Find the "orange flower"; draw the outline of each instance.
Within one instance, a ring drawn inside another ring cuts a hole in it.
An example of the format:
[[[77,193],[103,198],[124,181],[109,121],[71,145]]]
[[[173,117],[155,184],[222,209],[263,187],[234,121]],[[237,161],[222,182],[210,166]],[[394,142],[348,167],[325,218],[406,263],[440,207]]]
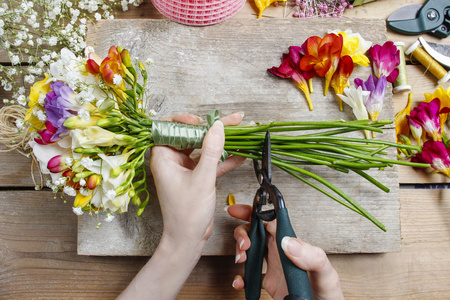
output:
[[[326,96],[333,75],[338,67],[341,55],[343,43],[343,39],[341,35],[337,35],[332,33],[326,35],[323,39],[317,36],[310,37],[306,42],[306,47],[308,55],[305,55],[300,62],[300,68],[304,71],[309,71],[313,69],[319,77],[325,76],[326,82],[324,93]]]
[[[92,74],[95,75],[101,74],[102,78],[110,85],[116,85],[122,87],[125,81],[121,80],[125,73],[124,69],[127,68],[123,65],[120,53],[114,45],[109,50],[108,56],[103,60],[95,53],[90,53],[86,62],[85,66],[87,71]]]
[[[348,80],[354,68],[353,60],[350,56],[346,55],[341,58],[339,62],[338,67],[331,80],[331,85],[334,89],[336,93],[342,95],[344,91],[344,89],[348,84]],[[341,111],[343,110],[341,97],[340,99],[338,96],[339,102],[339,107]]]

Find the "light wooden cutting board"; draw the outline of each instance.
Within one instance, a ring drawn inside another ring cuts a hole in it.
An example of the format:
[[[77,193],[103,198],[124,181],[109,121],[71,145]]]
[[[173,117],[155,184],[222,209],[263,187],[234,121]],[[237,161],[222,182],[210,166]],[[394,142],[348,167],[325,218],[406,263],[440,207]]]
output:
[[[323,96],[323,78],[313,78],[314,91],[311,96],[315,110],[309,111],[303,94],[290,80],[277,78],[268,73],[266,69],[280,64],[282,54],[292,45],[301,45],[310,35],[324,36],[329,30],[348,29],[358,32],[366,39],[381,44],[387,40],[384,20],[312,19],[268,19],[264,20],[234,19],[213,26],[203,27],[189,27],[165,20],[116,20],[100,22],[88,29],[87,44],[94,46],[99,56],[106,56],[110,45],[118,45],[129,50],[132,57],[138,57],[140,61],[153,60],[153,64],[148,68],[150,93],[149,109],[155,109],[158,118],[174,114],[191,113],[204,117],[210,109],[217,109],[224,115],[235,112],[245,112],[245,122],[257,121],[354,119],[350,108],[346,106],[343,113],[339,111],[337,99],[333,90]],[[321,247],[329,253],[375,253],[401,251],[398,191],[398,176],[396,167],[382,171],[374,170],[369,173],[391,189],[390,193],[385,193],[355,174],[343,174],[324,167],[306,167],[338,186],[387,226],[387,232],[383,232],[369,221],[279,170],[274,170],[273,181],[283,194],[297,235],[306,241]],[[100,229],[96,229],[97,219],[86,215],[79,218],[78,235],[78,253],[85,255],[151,255],[158,243],[162,232],[162,221],[157,197],[150,178],[151,201],[141,217],[135,217],[135,210],[131,207],[129,213],[120,215],[111,223],[102,222]],[[250,160],[244,165],[218,179],[214,231],[204,250],[204,255],[231,255],[235,253],[234,228],[243,222],[232,219],[224,210],[228,193],[234,194],[238,203],[251,204],[258,185]],[[389,85],[381,118],[394,118],[391,90]],[[371,72],[370,67],[355,66],[351,79],[358,77],[366,79]],[[379,138],[394,140],[395,131],[391,125]],[[389,156],[395,159],[395,150]]]

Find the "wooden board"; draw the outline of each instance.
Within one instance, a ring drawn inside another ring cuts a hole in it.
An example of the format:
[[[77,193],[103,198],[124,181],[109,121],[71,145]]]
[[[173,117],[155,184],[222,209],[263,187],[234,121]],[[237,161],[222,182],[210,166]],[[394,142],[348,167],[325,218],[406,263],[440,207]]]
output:
[[[302,94],[290,80],[282,80],[267,73],[266,69],[280,64],[282,53],[287,51],[290,45],[301,45],[310,35],[324,36],[328,30],[350,28],[376,43],[383,43],[387,39],[383,20],[298,20],[281,20],[229,20],[217,25],[201,28],[189,27],[165,20],[119,20],[99,22],[97,26],[89,28],[87,40],[88,45],[94,45],[98,54],[105,55],[111,45],[119,45],[129,50],[132,56],[144,61],[150,58],[155,62],[149,67],[151,94],[149,107],[157,112],[157,117],[181,113],[193,113],[203,116],[211,109],[218,109],[223,115],[243,110],[246,114],[245,121],[354,119],[348,106],[340,113],[333,90],[323,97],[323,81],[319,78],[313,79],[314,91],[312,98],[315,110],[310,113]],[[341,188],[387,226],[388,231],[384,233],[370,222],[280,171],[275,172],[273,181],[284,194],[294,227],[299,236],[331,253],[388,252],[400,250],[400,233],[397,168],[390,168],[382,172],[370,172],[392,190],[388,195],[354,174],[343,174],[323,168],[308,168]],[[98,220],[89,216],[80,217],[78,232],[78,253],[89,255],[150,255],[158,243],[162,230],[162,224],[156,195],[152,187],[151,203],[142,218],[135,217],[133,212],[119,216],[111,223],[103,223],[99,230],[94,229]],[[214,232],[205,248],[204,255],[234,254],[235,246],[232,234],[234,228],[241,223],[229,217],[223,209],[226,205],[226,194],[233,193],[239,203],[252,203],[257,184],[250,160],[241,167],[218,179],[217,203]],[[380,118],[393,118],[394,113],[391,93],[389,89]],[[356,67],[352,77],[368,78],[370,68]],[[394,132],[391,126],[380,138],[393,140]]]

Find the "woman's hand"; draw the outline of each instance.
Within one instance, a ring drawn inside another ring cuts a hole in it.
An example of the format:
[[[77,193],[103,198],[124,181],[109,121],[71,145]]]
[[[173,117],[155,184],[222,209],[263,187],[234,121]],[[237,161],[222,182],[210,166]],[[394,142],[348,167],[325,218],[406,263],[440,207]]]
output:
[[[232,114],[215,123],[209,130],[204,139],[199,159],[191,158],[192,151],[178,151],[166,146],[156,146],[152,148],[150,165],[154,179],[162,213],[164,226],[161,241],[151,259],[136,276],[124,292],[120,295],[119,299],[175,299],[178,293],[200,257],[204,246],[212,231],[213,219],[216,201],[216,178],[239,165],[245,159],[238,157],[231,157],[223,163],[219,163],[224,144],[224,125],[238,125],[242,119],[242,114]],[[191,115],[179,115],[164,119],[167,120],[194,125],[198,124],[200,119]]]
[[[332,266],[325,253],[321,248],[316,247],[304,242],[297,238],[284,237],[282,241],[282,247],[287,257],[298,267],[308,272],[312,291],[314,299],[344,299],[341,288],[338,274]],[[266,235],[266,245],[268,249],[267,260],[267,273],[263,275],[262,287],[275,299],[283,299],[288,293],[286,284],[275,238],[276,232],[276,221],[265,223]],[[236,250],[236,263],[242,263],[247,260],[246,253],[250,246],[250,241],[248,233],[251,224],[247,223],[236,228],[234,234],[237,243]],[[232,216],[241,220],[250,221],[252,211],[252,207],[248,205],[241,205],[237,204],[228,207],[228,213]],[[238,290],[244,289],[244,279],[239,275],[234,278],[233,287]]]

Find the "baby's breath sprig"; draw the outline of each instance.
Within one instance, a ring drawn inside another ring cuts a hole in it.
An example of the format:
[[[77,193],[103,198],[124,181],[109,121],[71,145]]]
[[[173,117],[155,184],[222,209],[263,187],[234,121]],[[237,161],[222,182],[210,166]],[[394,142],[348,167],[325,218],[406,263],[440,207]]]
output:
[[[0,46],[2,50],[10,60],[10,64],[0,65],[0,87],[12,94],[10,99],[0,99],[6,104],[15,104],[26,105],[26,87],[41,79],[48,66],[59,59],[59,53],[62,48],[67,48],[77,55],[81,55],[86,47],[85,39],[87,23],[98,21],[102,19],[114,19],[115,12],[119,9],[127,12],[129,4],[138,6],[142,0],[73,0],[69,1],[55,0],[36,0],[32,1],[20,0],[11,0],[0,3]]]

